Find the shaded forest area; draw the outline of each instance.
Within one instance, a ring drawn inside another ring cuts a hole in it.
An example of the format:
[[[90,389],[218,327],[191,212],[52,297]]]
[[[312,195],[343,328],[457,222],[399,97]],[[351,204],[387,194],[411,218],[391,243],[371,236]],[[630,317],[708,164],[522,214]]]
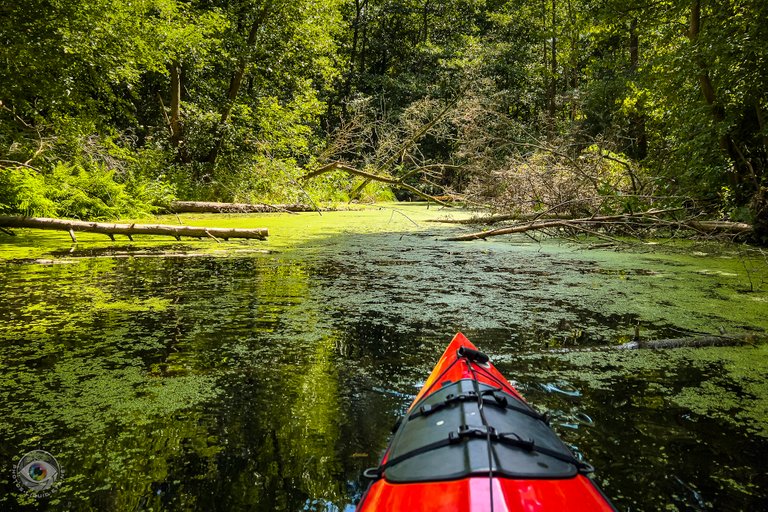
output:
[[[612,0],[29,0],[0,6],[0,213],[100,220],[151,213],[177,199],[253,203],[296,203],[438,196],[507,213],[585,216],[631,214],[648,210],[683,209],[686,217],[751,223],[758,242],[768,242],[768,23],[768,3],[763,0],[620,1]]]

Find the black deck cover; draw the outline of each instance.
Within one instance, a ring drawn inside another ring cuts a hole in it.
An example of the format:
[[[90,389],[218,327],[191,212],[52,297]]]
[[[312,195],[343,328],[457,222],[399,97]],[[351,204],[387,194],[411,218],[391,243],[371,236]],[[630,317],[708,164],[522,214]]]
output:
[[[474,475],[489,474],[488,444],[472,380],[467,379],[448,384],[421,401],[408,416],[404,417],[392,441],[388,459],[392,460],[431,444],[440,445],[440,441],[453,437],[454,442],[402,460],[386,468],[384,478],[394,483],[452,480]],[[563,459],[512,443],[505,443],[497,438],[492,443],[493,467],[495,475],[522,479],[535,478],[558,479],[574,477],[578,470],[570,452],[543,420],[525,403],[508,394],[479,382],[479,388],[484,399],[483,410],[489,425],[506,439],[533,440],[536,447],[557,453]],[[457,432],[473,430],[476,434],[456,436]],[[527,415],[514,407],[531,412]]]

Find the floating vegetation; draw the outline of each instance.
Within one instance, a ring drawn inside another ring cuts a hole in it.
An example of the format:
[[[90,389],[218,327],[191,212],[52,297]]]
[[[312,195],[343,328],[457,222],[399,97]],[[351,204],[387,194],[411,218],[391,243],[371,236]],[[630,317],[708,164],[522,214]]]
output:
[[[454,332],[461,329],[483,350],[537,409],[550,412],[562,438],[597,469],[597,478],[621,509],[648,510],[699,505],[697,496],[667,475],[677,475],[711,508],[763,509],[768,505],[768,478],[761,470],[768,445],[768,349],[764,346],[588,352],[579,349],[624,343],[638,334],[643,339],[768,329],[766,273],[756,260],[745,267],[737,255],[644,253],[584,252],[569,246],[518,239],[447,245],[436,236],[448,228],[419,224],[436,214],[414,204],[400,209],[420,226],[388,210],[269,216],[272,235],[267,243],[181,244],[142,240],[131,253],[124,242],[90,241],[85,235],[71,251],[67,240],[43,240],[31,233],[0,241],[0,322],[0,450],[10,460],[31,448],[55,453],[67,476],[50,506],[123,510],[300,509],[305,506],[344,510],[364,491],[360,471],[377,463],[394,419],[403,412]],[[0,483],[0,509],[23,508],[24,499],[9,482]],[[215,223],[229,228],[263,223],[262,218],[222,214]],[[210,217],[183,216],[183,222],[211,224]],[[548,353],[554,346],[571,352]]]

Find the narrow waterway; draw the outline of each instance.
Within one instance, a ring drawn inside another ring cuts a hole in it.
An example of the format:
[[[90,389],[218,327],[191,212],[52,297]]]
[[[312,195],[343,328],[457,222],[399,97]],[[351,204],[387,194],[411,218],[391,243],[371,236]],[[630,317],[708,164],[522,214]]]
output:
[[[65,235],[22,233],[15,240],[0,234],[0,454],[5,470],[0,475],[0,510],[224,510],[351,511],[366,485],[361,470],[377,463],[395,419],[404,411],[453,334],[460,330],[485,351],[538,409],[549,411],[562,439],[597,468],[595,478],[620,510],[768,510],[768,349],[764,346],[721,348],[554,353],[550,350],[621,344],[638,332],[647,339],[719,332],[762,332],[768,328],[768,273],[763,259],[747,257],[737,249],[699,246],[673,251],[643,247],[635,252],[587,251],[575,246],[520,237],[469,243],[444,242],[442,236],[454,229],[424,222],[438,213],[415,205],[355,212],[269,216],[188,216],[184,222],[222,226],[267,226],[273,232],[268,242],[199,243],[179,244],[155,239],[128,245],[86,236],[73,248]],[[17,489],[12,466],[26,453],[37,448],[55,455],[64,475],[52,496],[35,499]]]

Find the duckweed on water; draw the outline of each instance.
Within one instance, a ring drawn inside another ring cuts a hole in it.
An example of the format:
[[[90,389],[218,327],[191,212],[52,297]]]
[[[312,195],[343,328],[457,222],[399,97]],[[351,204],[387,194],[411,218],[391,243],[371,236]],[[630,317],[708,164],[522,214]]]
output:
[[[182,215],[182,223],[228,227],[269,227],[269,241],[177,242],[156,236],[112,243],[99,235],[82,235],[74,248],[66,234],[19,231],[18,238],[0,237],[0,456],[13,461],[27,450],[42,448],[56,454],[68,475],[49,508],[132,510],[340,510],[351,507],[364,488],[360,470],[376,463],[394,418],[405,409],[452,334],[460,329],[498,361],[501,371],[517,380],[535,406],[560,414],[562,436],[599,469],[598,477],[619,507],[636,510],[716,508],[724,503],[748,510],[768,506],[767,482],[758,473],[766,447],[768,356],[764,347],[719,348],[553,354],[543,352],[550,347],[585,347],[625,342],[639,324],[643,339],[702,333],[768,329],[768,274],[760,259],[715,253],[703,247],[677,252],[603,252],[516,237],[475,243],[448,243],[441,238],[459,228],[424,222],[446,213],[407,203],[359,211],[292,215]],[[0,476],[0,509],[23,509],[28,499]]]
[[[659,351],[646,350],[586,352],[544,356],[530,355],[520,357],[512,366],[524,365],[535,370],[527,372],[529,377],[536,380],[563,379],[594,391],[613,392],[619,384],[630,381],[643,383],[643,400],[645,404],[655,403],[659,409],[669,406],[684,408],[695,414],[727,423],[734,427],[745,428],[748,433],[768,438],[768,344],[754,347],[714,347],[691,349],[684,348]],[[546,382],[541,387],[552,394],[552,383]],[[573,390],[567,396],[579,396],[578,390]],[[522,370],[516,369],[515,374],[523,375]]]

